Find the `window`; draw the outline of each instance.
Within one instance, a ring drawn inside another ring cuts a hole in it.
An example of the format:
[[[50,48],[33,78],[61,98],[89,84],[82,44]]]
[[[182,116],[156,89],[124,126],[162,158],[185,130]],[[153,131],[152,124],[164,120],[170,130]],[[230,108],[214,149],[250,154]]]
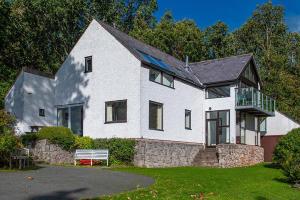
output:
[[[83,135],[83,106],[81,105],[76,105],[71,106],[68,106],[60,108],[57,109],[57,126],[62,126],[70,128],[74,134],[81,136]]]
[[[149,104],[149,129],[156,130],[163,130],[163,104],[150,101]]]
[[[118,101],[105,102],[105,123],[120,123],[127,122],[127,100],[120,100]]]
[[[267,118],[265,117],[260,117],[258,118],[259,124],[259,131],[264,133],[267,132]]]
[[[219,87],[215,87],[207,88],[206,97],[207,99],[214,98],[219,98],[230,97],[230,86],[221,86]]]
[[[191,111],[189,110],[185,110],[185,129],[191,129]]]
[[[45,117],[45,110],[43,109],[39,109],[39,116]]]
[[[151,69],[150,68],[150,73],[149,77],[150,81],[152,81],[163,85],[169,87],[174,88],[174,77],[172,76],[157,70]]]
[[[87,56],[89,57],[85,57],[85,73],[93,72],[92,71],[92,56]]]

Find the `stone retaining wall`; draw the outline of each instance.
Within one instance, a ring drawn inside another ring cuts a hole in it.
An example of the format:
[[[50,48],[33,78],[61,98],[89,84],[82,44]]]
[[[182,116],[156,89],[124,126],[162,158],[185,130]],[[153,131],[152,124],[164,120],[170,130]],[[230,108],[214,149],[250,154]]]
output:
[[[193,161],[195,157],[199,151],[204,149],[204,145],[197,143],[188,143],[169,141],[151,140],[145,139],[136,140],[135,154],[134,159],[134,165],[141,167],[170,167],[187,166],[191,166]]]
[[[222,144],[216,146],[218,157],[219,163],[219,167],[225,168],[234,167],[238,167],[254,165],[259,163],[264,162],[264,150],[262,147],[250,145],[227,144],[226,144]]]
[[[73,157],[74,159],[74,152],[71,152],[63,150],[62,148],[55,144],[51,144],[48,140],[40,140],[35,142],[30,149],[30,153],[34,156],[34,160],[39,161],[45,162],[51,164],[67,164],[72,163],[74,162]]]

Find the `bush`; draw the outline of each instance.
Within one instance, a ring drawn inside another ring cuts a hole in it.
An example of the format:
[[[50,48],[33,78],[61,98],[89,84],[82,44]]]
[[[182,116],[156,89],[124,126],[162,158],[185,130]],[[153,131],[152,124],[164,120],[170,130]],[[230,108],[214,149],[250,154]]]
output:
[[[74,145],[75,141],[75,137],[71,130],[69,128],[63,127],[44,127],[46,128],[42,128],[37,134],[37,137],[39,140],[44,139],[48,139],[51,143],[56,144],[57,144],[63,148],[65,150],[70,150]]]
[[[16,121],[14,117],[10,115],[4,110],[0,110],[0,134],[10,134],[14,133],[14,129]]]
[[[288,177],[289,181],[293,182],[297,182],[300,181],[300,157],[299,159],[300,151],[300,128],[296,129],[294,129],[287,134],[287,135],[283,136],[277,145],[275,149],[273,158],[274,162],[280,165],[283,170],[285,175]]]
[[[15,135],[11,134],[2,134],[4,135],[0,135],[0,166],[3,166],[8,165],[10,154],[11,153],[16,150],[16,149],[21,147],[21,145],[18,139]]]
[[[21,142],[24,146],[27,146],[33,143],[37,140],[37,136],[38,137],[36,133],[27,133],[25,134],[24,134],[20,136]]]
[[[73,149],[93,149],[94,147],[94,140],[91,138],[87,136],[82,137],[78,136],[75,136],[75,142],[73,146]]]
[[[97,149],[108,149],[109,151],[109,160],[110,164],[119,165],[124,164],[128,165],[132,164],[134,155],[135,141],[130,139],[111,138],[113,139],[98,139],[94,140],[94,148]]]

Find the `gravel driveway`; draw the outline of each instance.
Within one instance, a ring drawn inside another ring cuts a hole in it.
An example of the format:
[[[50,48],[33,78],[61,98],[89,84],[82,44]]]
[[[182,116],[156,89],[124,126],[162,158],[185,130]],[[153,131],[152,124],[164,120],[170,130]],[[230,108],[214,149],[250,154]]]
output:
[[[41,168],[36,170],[11,172],[0,172],[0,199],[4,200],[70,200],[107,195],[135,189],[138,187],[145,187],[154,183],[153,179],[148,177],[132,174],[112,171],[104,169],[98,168],[68,167],[54,166],[41,166]]]

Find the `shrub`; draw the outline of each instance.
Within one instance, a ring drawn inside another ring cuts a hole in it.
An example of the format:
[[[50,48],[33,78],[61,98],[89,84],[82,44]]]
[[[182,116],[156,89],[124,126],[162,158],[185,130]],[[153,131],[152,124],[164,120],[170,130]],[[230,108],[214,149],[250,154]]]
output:
[[[2,134],[4,135],[0,135],[0,166],[3,166],[8,165],[10,154],[12,152],[21,146],[18,139],[15,135],[11,134]]]
[[[37,134],[37,137],[40,141],[40,139],[48,139],[51,143],[56,144],[57,144],[66,150],[70,150],[74,145],[75,141],[75,137],[71,130],[69,128],[63,127],[44,127],[46,128],[42,128]]]
[[[20,136],[21,142],[24,146],[27,146],[33,143],[37,140],[37,136],[38,137],[36,133],[27,133],[25,134],[24,134]]]
[[[97,149],[108,149],[109,151],[109,160],[110,164],[118,165],[123,164],[132,164],[134,155],[135,141],[130,139],[113,138],[111,139],[98,139],[94,140],[94,148]]]
[[[3,134],[10,133],[10,134],[14,133],[14,129],[16,121],[14,117],[9,114],[4,110],[0,110],[0,134]]]
[[[94,147],[94,140],[91,138],[87,136],[82,137],[78,136],[75,136],[75,142],[73,146],[73,149],[93,149]]]
[[[273,158],[274,162],[280,165],[283,170],[285,175],[288,177],[289,181],[293,182],[297,182],[300,181],[300,157],[299,159],[300,151],[300,128],[296,129],[294,129],[287,134],[287,135],[283,136],[277,145],[275,149]]]

